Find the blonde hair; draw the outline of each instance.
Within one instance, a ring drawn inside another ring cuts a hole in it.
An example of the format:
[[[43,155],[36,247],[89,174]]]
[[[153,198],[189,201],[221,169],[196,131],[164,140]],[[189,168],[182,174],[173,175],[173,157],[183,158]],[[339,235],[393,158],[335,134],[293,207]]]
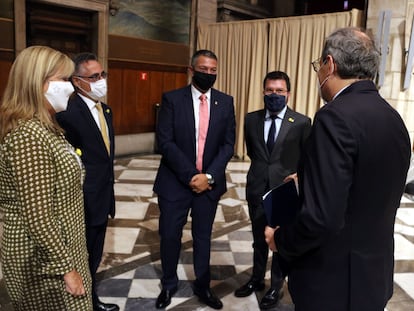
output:
[[[3,142],[5,136],[17,126],[19,120],[28,120],[36,118],[47,128],[52,131],[57,132],[61,130],[54,117],[50,115],[45,95],[44,86],[48,79],[58,73],[65,77],[70,77],[74,69],[74,65],[71,59],[63,53],[46,46],[32,46],[23,50],[16,58],[11,68],[7,84],[0,107],[0,142]]]

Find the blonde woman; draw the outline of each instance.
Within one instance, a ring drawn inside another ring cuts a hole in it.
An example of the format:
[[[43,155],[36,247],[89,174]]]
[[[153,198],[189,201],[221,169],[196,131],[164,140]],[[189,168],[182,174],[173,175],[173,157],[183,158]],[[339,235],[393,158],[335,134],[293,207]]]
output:
[[[68,80],[74,69],[73,63],[66,55],[45,46],[33,46],[22,51],[14,62],[0,107],[0,209],[5,213],[3,241],[1,252],[5,284],[15,310],[71,310],[75,311],[92,310],[90,273],[88,269],[84,222],[82,189],[83,171],[79,158],[65,139],[61,129],[55,121],[55,113],[64,110],[73,88]]]

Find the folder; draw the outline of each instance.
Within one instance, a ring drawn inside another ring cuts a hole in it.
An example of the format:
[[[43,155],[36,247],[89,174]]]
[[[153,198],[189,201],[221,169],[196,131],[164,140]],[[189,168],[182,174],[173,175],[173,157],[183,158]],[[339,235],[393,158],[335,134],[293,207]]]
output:
[[[300,202],[298,194],[296,185],[293,179],[276,187],[268,191],[263,197],[263,206],[268,224],[271,227],[275,228],[276,226],[280,226],[292,223],[296,215],[300,208]]]

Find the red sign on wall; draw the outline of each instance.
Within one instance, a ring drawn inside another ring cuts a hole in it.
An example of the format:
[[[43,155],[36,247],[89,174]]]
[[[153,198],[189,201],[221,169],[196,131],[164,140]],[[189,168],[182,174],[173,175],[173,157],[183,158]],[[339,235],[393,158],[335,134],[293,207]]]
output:
[[[148,73],[146,72],[140,72],[140,80],[148,80]]]

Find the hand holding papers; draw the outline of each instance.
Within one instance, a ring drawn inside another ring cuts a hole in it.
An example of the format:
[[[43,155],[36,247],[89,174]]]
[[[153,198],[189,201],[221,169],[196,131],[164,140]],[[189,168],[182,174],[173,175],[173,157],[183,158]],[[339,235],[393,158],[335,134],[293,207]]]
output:
[[[272,189],[266,193],[263,197],[263,206],[266,216],[267,221],[269,226],[275,228],[275,227],[292,223],[300,206],[299,198],[296,186],[294,180],[290,180]]]

